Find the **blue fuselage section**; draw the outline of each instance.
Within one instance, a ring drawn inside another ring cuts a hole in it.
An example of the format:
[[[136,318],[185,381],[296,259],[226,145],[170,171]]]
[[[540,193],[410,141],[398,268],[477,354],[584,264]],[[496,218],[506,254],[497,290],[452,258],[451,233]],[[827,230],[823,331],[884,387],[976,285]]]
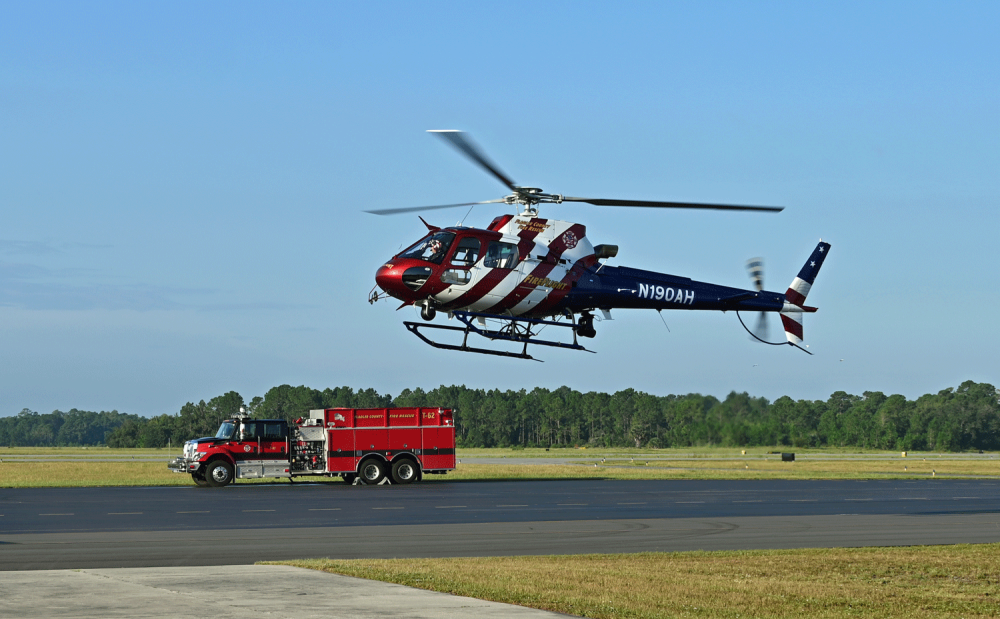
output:
[[[613,267],[598,265],[589,269],[581,276],[572,289],[558,304],[559,311],[567,310],[576,313],[587,310],[621,308],[648,309],[662,310],[667,309],[712,310],[781,311],[785,302],[785,294],[768,291],[755,291],[723,286],[697,281],[687,278],[627,267]]]

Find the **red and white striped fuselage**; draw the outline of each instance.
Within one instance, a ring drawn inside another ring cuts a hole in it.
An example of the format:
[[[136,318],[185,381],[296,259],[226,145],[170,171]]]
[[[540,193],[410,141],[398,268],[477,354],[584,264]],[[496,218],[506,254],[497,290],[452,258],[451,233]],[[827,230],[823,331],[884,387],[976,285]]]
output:
[[[381,267],[376,275],[376,282],[386,293],[405,302],[416,304],[428,303],[437,309],[449,311],[457,309],[515,316],[542,316],[557,313],[556,307],[587,269],[596,263],[594,247],[586,237],[586,228],[581,224],[536,217],[529,214],[498,216],[487,229],[429,227],[428,235]]]

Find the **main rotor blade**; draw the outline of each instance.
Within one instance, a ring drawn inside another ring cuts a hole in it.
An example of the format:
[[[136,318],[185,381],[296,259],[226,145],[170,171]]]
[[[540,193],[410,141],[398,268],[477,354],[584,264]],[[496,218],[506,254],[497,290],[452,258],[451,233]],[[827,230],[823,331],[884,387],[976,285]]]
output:
[[[517,187],[511,179],[507,176],[493,163],[483,153],[464,132],[453,130],[429,130],[428,132],[438,135],[481,167],[490,173],[511,190],[516,192]]]
[[[729,210],[777,212],[783,211],[784,207],[753,206],[676,202],[628,200],[571,197],[562,196],[562,202],[582,202],[602,206],[629,207],[672,208]]]
[[[497,199],[478,202],[452,204],[444,205],[426,206],[368,210],[363,212],[379,215],[391,215],[403,213],[452,208],[477,205],[481,204],[500,203],[506,202],[504,199]]]

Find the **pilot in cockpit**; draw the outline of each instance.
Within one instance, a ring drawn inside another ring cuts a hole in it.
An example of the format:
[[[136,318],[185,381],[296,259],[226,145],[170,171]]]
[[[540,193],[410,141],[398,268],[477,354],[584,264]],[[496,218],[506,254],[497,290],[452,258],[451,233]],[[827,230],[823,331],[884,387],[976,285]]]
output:
[[[431,262],[438,263],[443,259],[444,247],[441,241],[433,237],[428,243],[424,253],[428,257],[425,259]]]

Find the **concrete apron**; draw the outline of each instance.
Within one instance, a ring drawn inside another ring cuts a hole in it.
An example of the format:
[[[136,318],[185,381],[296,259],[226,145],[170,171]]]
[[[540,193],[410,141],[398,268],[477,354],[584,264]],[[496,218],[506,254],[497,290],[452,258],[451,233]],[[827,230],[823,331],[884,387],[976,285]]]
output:
[[[489,618],[534,619],[562,617],[566,615],[321,572],[285,566],[238,566],[95,569],[4,572],[0,578],[0,617],[107,619],[119,617],[144,618],[208,617],[215,619],[294,618],[455,618],[480,617]]]

